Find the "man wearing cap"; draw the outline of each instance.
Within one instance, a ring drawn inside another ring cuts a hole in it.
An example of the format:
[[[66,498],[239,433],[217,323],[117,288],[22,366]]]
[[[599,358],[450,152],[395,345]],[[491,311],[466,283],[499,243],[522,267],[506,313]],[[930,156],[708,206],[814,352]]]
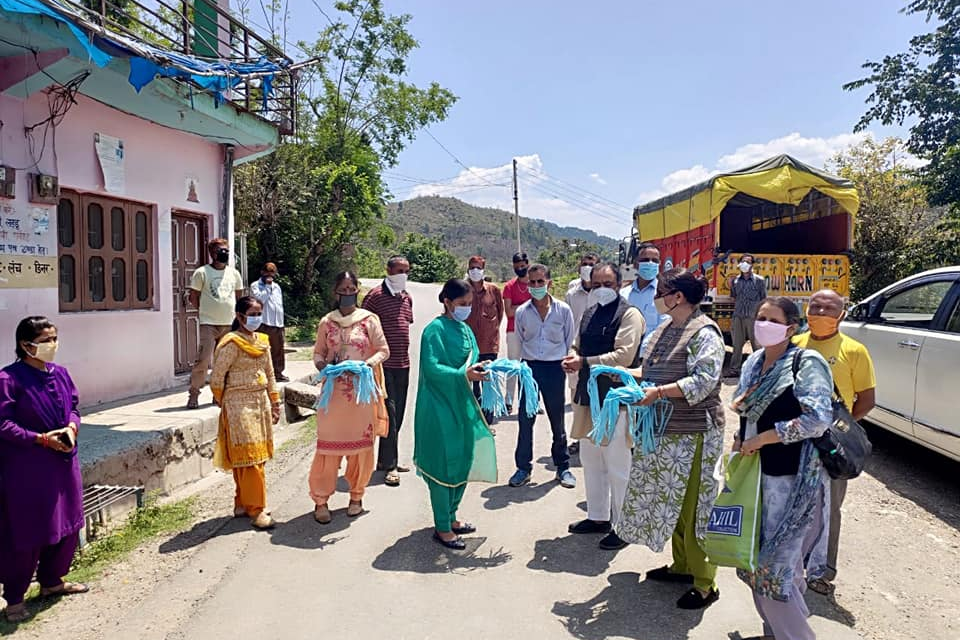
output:
[[[271,349],[271,355],[275,376],[277,382],[285,382],[290,380],[282,374],[285,367],[284,338],[284,318],[283,297],[280,285],[276,281],[278,273],[276,265],[271,262],[267,262],[262,269],[261,278],[250,285],[251,294],[261,303],[263,310],[263,322],[258,331],[268,336]]]

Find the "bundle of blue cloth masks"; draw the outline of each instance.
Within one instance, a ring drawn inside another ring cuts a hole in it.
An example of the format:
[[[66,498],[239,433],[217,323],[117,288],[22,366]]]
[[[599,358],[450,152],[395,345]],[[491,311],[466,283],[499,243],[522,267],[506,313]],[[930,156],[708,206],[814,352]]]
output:
[[[526,363],[519,361],[502,358],[493,361],[486,366],[486,371],[490,373],[488,380],[481,382],[481,408],[497,418],[507,414],[503,386],[506,380],[511,377],[517,377],[519,386],[522,390],[525,401],[524,412],[529,417],[536,416],[539,406],[539,387],[533,377],[532,371]]]
[[[640,406],[636,404],[644,398],[646,389],[656,386],[648,382],[637,382],[632,375],[621,369],[602,365],[591,366],[587,385],[593,428],[588,437],[599,446],[610,439],[614,434],[621,407],[626,408],[629,429],[635,444],[641,446],[641,450],[644,455],[654,452],[672,414],[673,406],[669,400],[659,399],[650,406]],[[621,381],[625,386],[610,389],[600,407],[597,379],[598,375],[609,375]]]
[[[354,388],[357,404],[370,404],[376,401],[380,394],[374,376],[373,370],[366,362],[358,360],[349,360],[338,363],[326,365],[316,376],[314,383],[323,383],[320,396],[315,406],[317,410],[323,409],[326,413],[333,392],[335,380],[341,376],[352,375],[356,377]]]

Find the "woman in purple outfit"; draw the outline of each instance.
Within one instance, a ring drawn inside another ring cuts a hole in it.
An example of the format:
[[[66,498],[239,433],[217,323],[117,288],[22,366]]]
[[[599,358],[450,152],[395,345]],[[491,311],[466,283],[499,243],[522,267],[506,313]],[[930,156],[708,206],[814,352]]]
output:
[[[80,421],[77,390],[66,369],[53,363],[58,344],[56,327],[44,316],[30,316],[21,321],[16,330],[16,361],[0,371],[0,581],[3,585],[7,620],[15,624],[30,617],[22,601],[36,571],[43,598],[87,592],[87,585],[64,582],[63,578],[69,571],[84,522],[80,468],[76,450],[76,440]]]

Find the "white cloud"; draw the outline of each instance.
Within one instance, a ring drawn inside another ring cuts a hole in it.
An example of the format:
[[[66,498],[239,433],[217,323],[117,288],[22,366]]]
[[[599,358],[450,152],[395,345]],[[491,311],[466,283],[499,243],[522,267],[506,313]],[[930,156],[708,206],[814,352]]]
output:
[[[631,212],[625,210],[619,215],[603,206],[580,206],[577,202],[587,204],[590,199],[574,187],[567,189],[547,180],[543,162],[538,153],[516,157],[520,169],[519,208],[522,217],[553,222],[562,226],[569,226],[592,230],[600,234],[618,238],[626,236],[631,228]],[[454,197],[477,206],[498,208],[510,212],[514,210],[512,183],[512,162],[500,166],[489,168],[473,167],[446,181],[415,186],[407,192],[398,187],[400,199],[437,195],[445,197]],[[603,179],[596,173],[589,176],[598,181]]]
[[[790,155],[811,166],[821,168],[835,155],[871,136],[869,132],[840,134],[832,137],[805,137],[795,132],[763,143],[753,143],[741,146],[731,153],[721,156],[709,169],[702,164],[672,172],[662,179],[659,188],[641,193],[637,198],[637,203],[645,203],[703,181],[716,174],[744,168],[780,154]]]
[[[590,174],[589,173],[589,177],[596,182],[601,185],[607,185],[607,181],[600,176],[600,174],[595,172]]]

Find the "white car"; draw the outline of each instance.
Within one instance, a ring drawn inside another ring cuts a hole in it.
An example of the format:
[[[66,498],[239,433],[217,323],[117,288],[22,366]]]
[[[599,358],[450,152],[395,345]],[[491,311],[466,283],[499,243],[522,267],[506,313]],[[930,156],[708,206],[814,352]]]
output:
[[[877,381],[876,407],[868,416],[869,421],[897,433],[960,462],[960,265],[928,271],[902,280],[874,294],[855,306],[842,326],[842,332],[866,345],[875,365]]]

